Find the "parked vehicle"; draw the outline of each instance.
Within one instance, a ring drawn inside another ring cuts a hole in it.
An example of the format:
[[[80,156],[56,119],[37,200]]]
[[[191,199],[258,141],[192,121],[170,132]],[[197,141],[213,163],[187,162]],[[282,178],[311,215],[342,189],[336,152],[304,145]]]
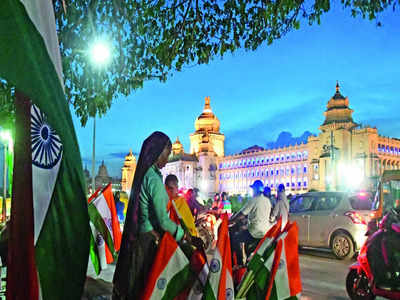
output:
[[[383,218],[379,224],[379,230],[371,235],[362,247],[356,263],[352,264],[346,279],[346,290],[351,300],[370,300],[375,299],[375,296],[381,296],[390,299],[400,299],[400,213],[392,208],[391,211]]]
[[[372,196],[368,193],[363,193],[353,194],[341,192],[310,192],[298,196],[291,200],[290,205],[290,211],[289,220],[297,222],[299,230],[299,246],[318,247],[331,249],[336,257],[340,259],[349,259],[353,257],[356,251],[358,251],[366,239],[367,224],[370,217],[372,201],[371,200]]]
[[[372,207],[371,219],[379,220],[391,207],[395,206],[396,201],[400,202],[400,170],[385,170],[382,175],[379,181],[377,190],[374,201]]]

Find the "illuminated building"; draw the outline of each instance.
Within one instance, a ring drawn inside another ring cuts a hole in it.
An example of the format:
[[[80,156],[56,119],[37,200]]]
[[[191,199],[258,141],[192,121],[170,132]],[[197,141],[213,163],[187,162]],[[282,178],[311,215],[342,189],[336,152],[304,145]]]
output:
[[[329,100],[324,113],[325,119],[320,127],[318,136],[312,135],[303,143],[282,146],[268,149],[255,145],[233,155],[225,155],[224,150],[225,137],[220,131],[220,122],[211,109],[209,96],[205,98],[205,105],[203,111],[195,121],[195,132],[190,135],[190,153],[185,153],[182,145],[178,138],[173,145],[168,165],[161,171],[164,177],[169,174],[175,174],[179,179],[180,187],[191,188],[199,188],[203,198],[212,197],[213,193],[225,191],[231,194],[249,194],[249,185],[258,179],[262,180],[265,186],[269,186],[274,191],[279,184],[284,184],[288,193],[296,194],[312,190],[324,191],[329,190],[347,190],[365,188],[371,188],[385,169],[400,169],[400,140],[379,135],[376,128],[357,124],[352,117],[353,110],[349,106],[349,99],[341,94],[339,84],[337,84],[335,93]]]
[[[289,193],[301,193],[310,190],[324,191],[329,190],[344,190],[364,188],[371,188],[379,175],[381,175],[384,169],[400,169],[400,139],[380,136],[376,128],[360,126],[353,121],[352,116],[353,111],[349,106],[349,100],[341,94],[339,84],[337,84],[334,96],[328,102],[324,122],[319,128],[321,132],[316,136],[309,136],[307,143],[266,150],[257,146],[251,147],[239,153],[218,159],[218,183],[217,190],[235,194],[248,192],[248,187],[254,180],[259,179],[274,190],[278,184],[283,183]]]
[[[125,156],[125,159],[124,164],[122,168],[121,185],[121,190],[128,193],[129,195],[132,186],[134,174],[136,169],[136,158],[133,154],[131,149],[129,153],[129,154]]]

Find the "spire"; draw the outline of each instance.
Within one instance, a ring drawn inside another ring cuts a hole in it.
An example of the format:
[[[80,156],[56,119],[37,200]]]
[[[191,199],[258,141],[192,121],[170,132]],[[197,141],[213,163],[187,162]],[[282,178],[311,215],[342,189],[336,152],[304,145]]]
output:
[[[177,136],[175,143],[180,143],[179,136]]]
[[[132,150],[131,148],[129,151],[129,156],[132,156],[133,155]]]
[[[336,91],[333,97],[333,99],[345,99],[345,98],[340,92],[340,86],[338,81],[337,79],[336,87]]]
[[[210,97],[208,96],[206,97],[205,98],[205,105],[203,111],[204,112],[212,112],[210,105]]]

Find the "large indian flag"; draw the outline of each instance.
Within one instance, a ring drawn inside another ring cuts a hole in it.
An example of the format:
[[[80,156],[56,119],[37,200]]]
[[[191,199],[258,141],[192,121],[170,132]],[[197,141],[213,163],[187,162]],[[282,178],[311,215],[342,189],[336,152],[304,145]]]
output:
[[[53,6],[51,0],[0,0],[0,77],[16,88],[16,132],[13,187],[7,282],[7,299],[35,300],[40,299],[81,299],[88,261],[90,232],[84,180],[79,149],[67,101],[63,91],[63,81],[59,48],[55,25]]]

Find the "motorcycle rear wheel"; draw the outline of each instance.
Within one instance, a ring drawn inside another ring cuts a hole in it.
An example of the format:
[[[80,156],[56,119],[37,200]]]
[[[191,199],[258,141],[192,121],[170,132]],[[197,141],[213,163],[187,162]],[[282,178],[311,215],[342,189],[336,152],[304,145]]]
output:
[[[346,278],[346,289],[349,296],[351,300],[374,300],[376,296],[373,294],[369,286],[368,279],[364,273],[358,274],[357,270],[353,269],[351,269]]]

